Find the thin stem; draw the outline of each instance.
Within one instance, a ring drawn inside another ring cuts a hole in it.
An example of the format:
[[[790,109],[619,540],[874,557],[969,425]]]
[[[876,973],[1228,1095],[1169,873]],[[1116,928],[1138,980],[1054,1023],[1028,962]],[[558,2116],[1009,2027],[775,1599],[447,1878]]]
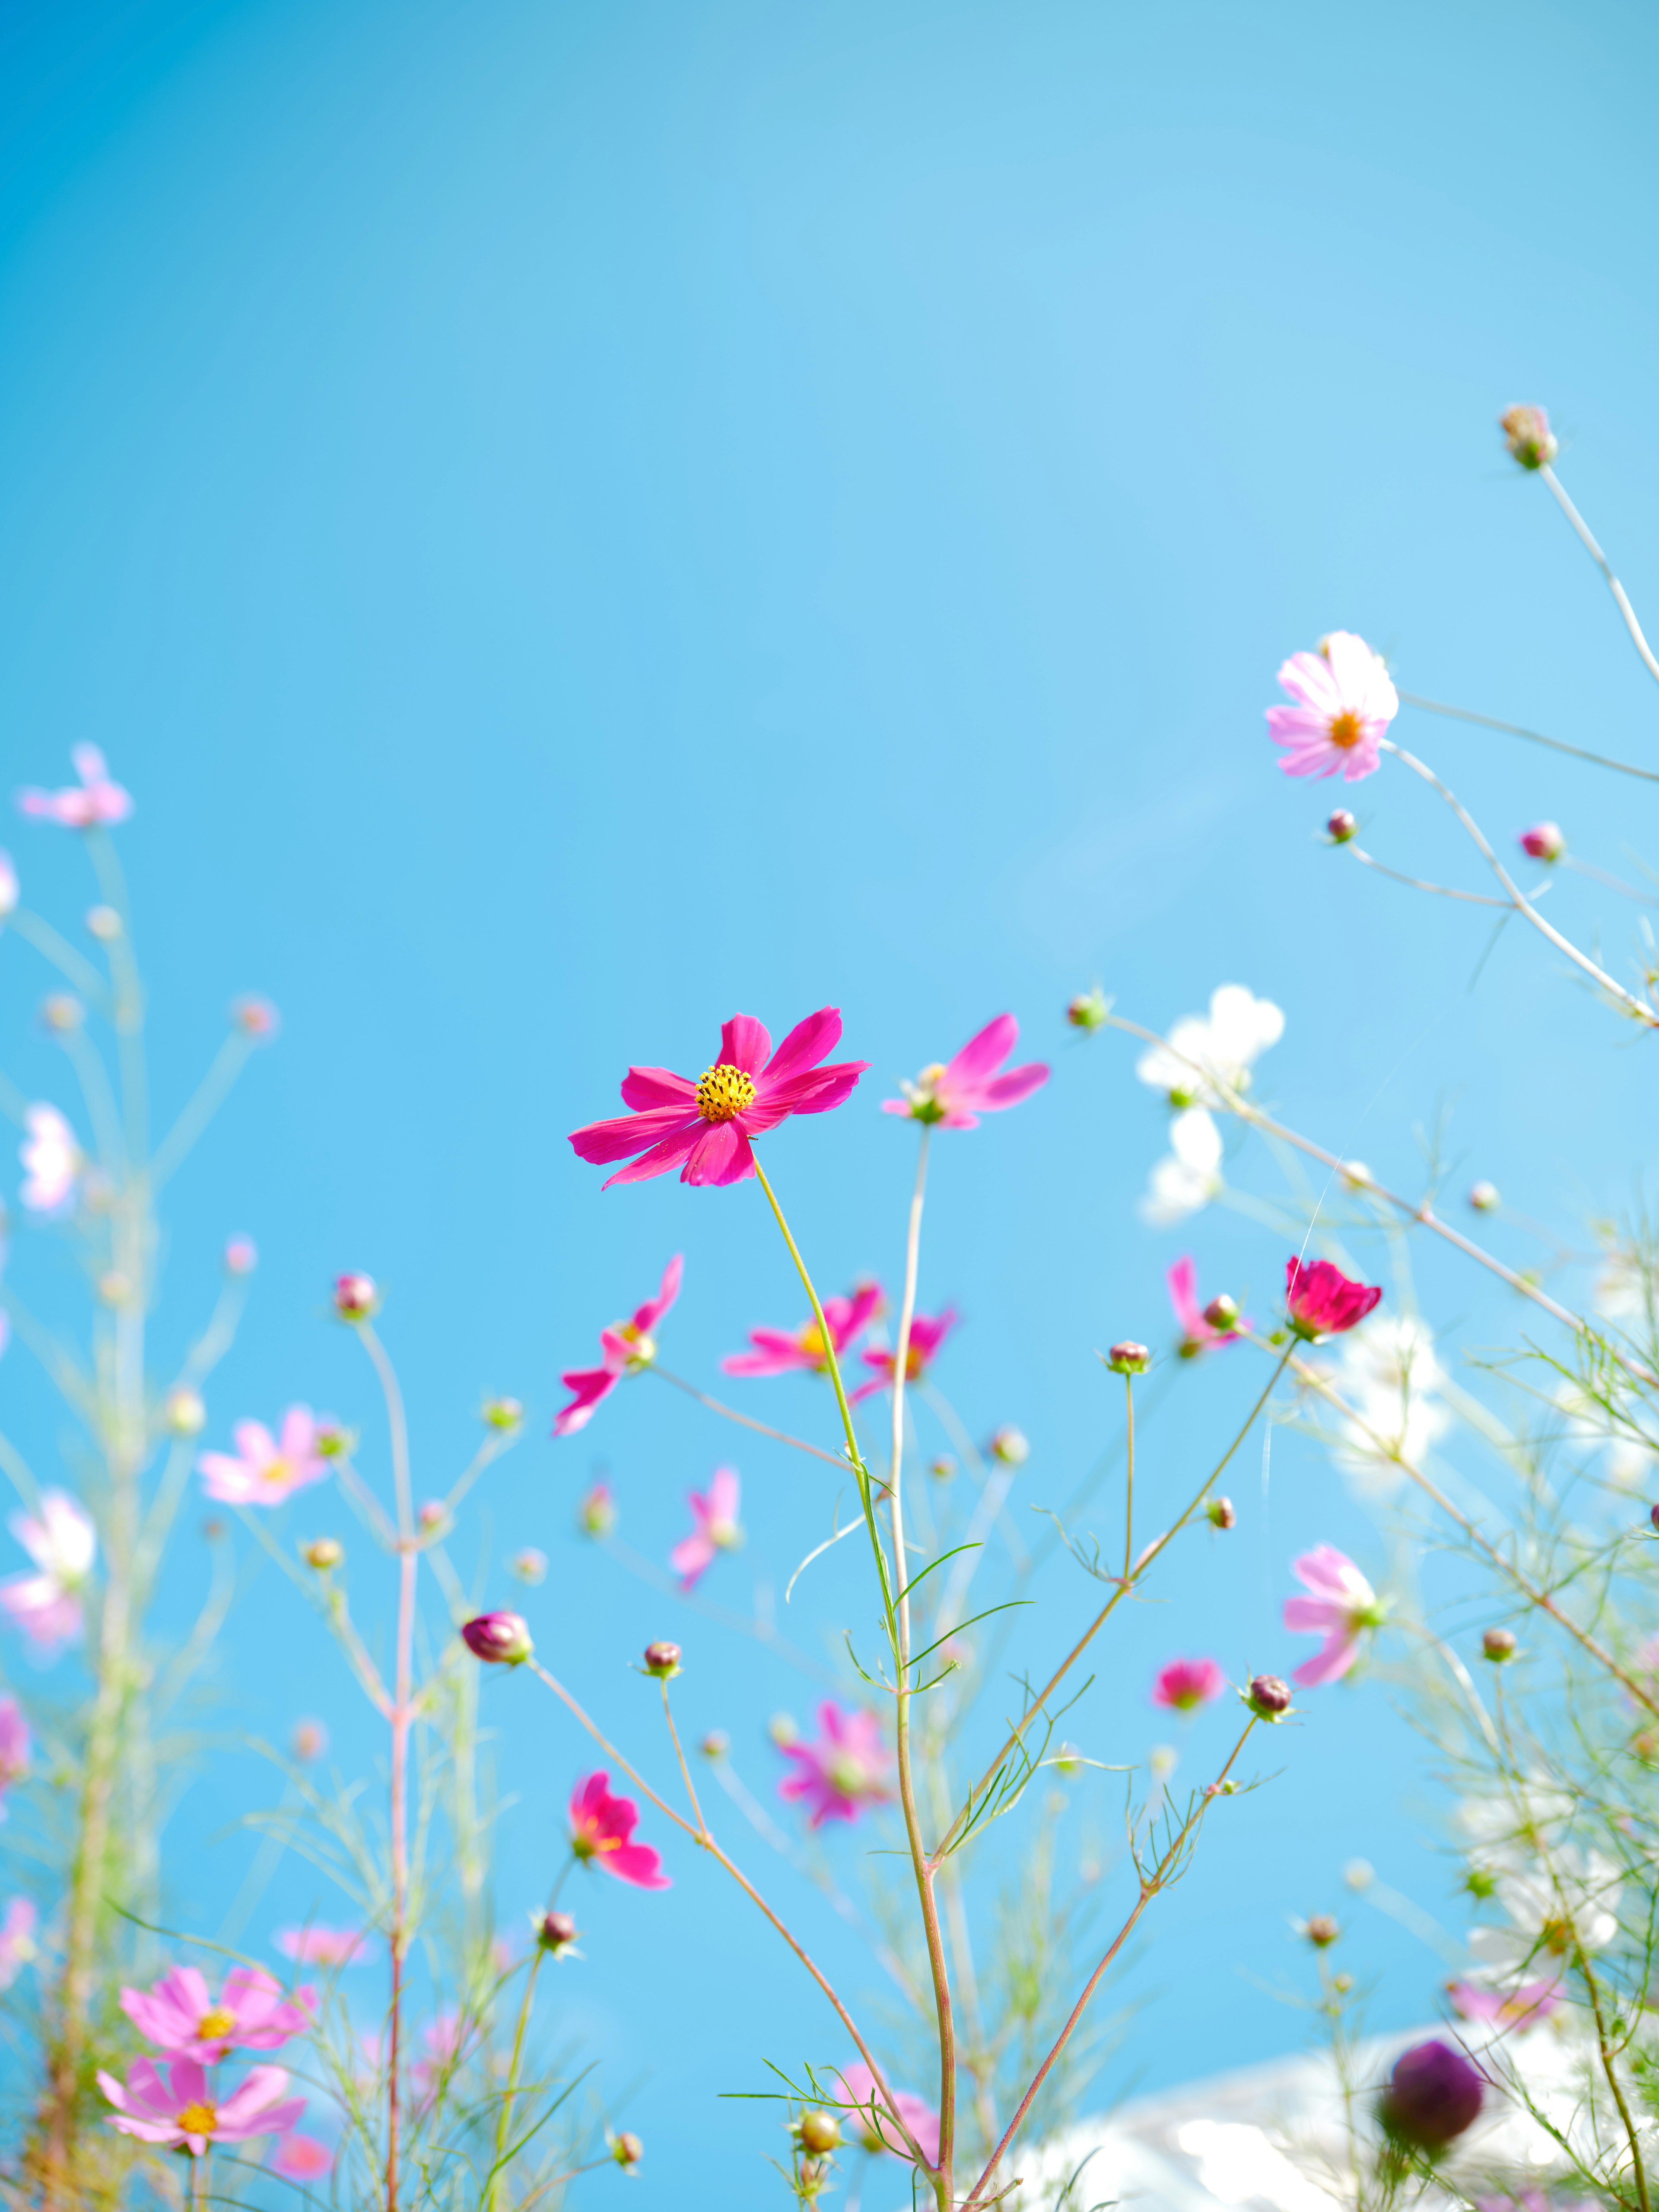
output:
[[[1349,843],[1348,849],[1354,860],[1396,882],[1428,893],[1446,896],[1456,901],[1512,910],[1512,902],[1508,899],[1466,891],[1411,876],[1382,863],[1355,844]]]
[[[668,1676],[659,1677],[665,1717],[678,1763],[684,1783],[695,1819],[696,1832],[700,1841],[706,1841],[708,1835],[707,1823],[702,1814],[672,1712],[668,1692]]]
[[[1538,470],[1578,538],[1603,574],[1638,652],[1650,675],[1659,681],[1659,665],[1644,636],[1631,602],[1604,553],[1549,464],[1544,463]]]
[[[8,918],[8,927],[30,944],[91,1001],[101,1006],[107,1001],[104,979],[95,966],[69,944],[52,925],[27,909],[19,907]]]
[[[246,1066],[254,1048],[253,1040],[240,1030],[233,1030],[222,1043],[210,1069],[152,1158],[149,1172],[152,1188],[158,1190],[172,1176],[206,1129]]]
[[[644,1371],[656,1375],[722,1417],[787,1445],[819,1458],[844,1471],[848,1463],[843,1455],[829,1451],[730,1407],[652,1361]]]
[[[507,2078],[498,2113],[495,2144],[495,2155],[485,2197],[486,2208],[493,2208],[496,2201],[499,2174],[507,2157],[507,2140],[510,2127],[511,2110],[517,2089],[523,2047],[532,2005],[535,1984],[545,1951],[539,1940],[528,1972],[515,2029]]]
[[[1442,703],[1401,690],[1398,695],[1403,703],[1440,715],[1465,721],[1526,739],[1586,762],[1644,780],[1659,781],[1659,771],[1650,770],[1589,751],[1538,732],[1479,713]]]
[[[386,1408],[392,1461],[399,1535],[405,1539],[413,1535],[412,1498],[407,1423],[401,1392],[394,1370],[371,1323],[365,1320],[354,1324],[374,1367],[380,1383]]]
[[[1126,1389],[1127,1451],[1125,1549],[1124,1555],[1123,1580],[1126,1586],[1129,1581],[1133,1561],[1133,1522],[1135,1461],[1134,1420],[1133,1374],[1126,1369],[1123,1377]]]

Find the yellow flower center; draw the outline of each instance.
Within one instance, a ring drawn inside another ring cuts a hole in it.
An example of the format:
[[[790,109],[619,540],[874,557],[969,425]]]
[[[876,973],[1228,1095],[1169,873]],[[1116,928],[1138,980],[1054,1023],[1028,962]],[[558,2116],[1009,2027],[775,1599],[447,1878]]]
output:
[[[751,1078],[742,1070],[728,1063],[720,1063],[708,1069],[699,1079],[696,1088],[696,1103],[702,1117],[711,1122],[726,1122],[742,1113],[754,1100],[757,1088]]]
[[[198,2038],[201,2040],[216,2040],[228,2036],[235,2027],[235,2014],[222,2004],[212,2008],[202,2015],[198,2025]]]
[[[193,2102],[186,2106],[177,2115],[177,2124],[183,2133],[198,2136],[210,2136],[216,2130],[217,2124],[216,2112],[212,2106]]]
[[[635,1369],[648,1366],[654,1359],[656,1350],[654,1340],[630,1320],[616,1324],[614,1333],[630,1346],[629,1366]]]
[[[1359,715],[1351,711],[1345,711],[1333,718],[1328,726],[1328,733],[1330,742],[1339,749],[1350,750],[1360,742],[1364,733],[1362,720]]]
[[[292,1471],[289,1462],[283,1457],[276,1456],[267,1462],[260,1470],[261,1480],[270,1484],[286,1484],[291,1478]]]
[[[1560,1921],[1550,1921],[1544,1923],[1540,1931],[1540,1948],[1557,1957],[1565,1955],[1571,1945],[1571,1930],[1567,1923]]]
[[[823,1335],[815,1321],[809,1322],[799,1334],[796,1341],[799,1349],[820,1366],[827,1364],[827,1347]]]
[[[741,1532],[738,1523],[730,1518],[716,1517],[707,1524],[707,1532],[709,1540],[720,1548],[734,1548],[741,1540]]]

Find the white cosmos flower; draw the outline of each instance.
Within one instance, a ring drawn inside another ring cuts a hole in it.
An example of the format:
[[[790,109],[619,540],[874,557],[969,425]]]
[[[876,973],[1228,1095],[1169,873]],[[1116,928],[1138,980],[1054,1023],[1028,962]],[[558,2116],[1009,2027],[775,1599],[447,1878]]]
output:
[[[20,1158],[27,1176],[20,1193],[22,1206],[32,1212],[53,1212],[67,1205],[84,1162],[70,1125],[59,1110],[48,1104],[33,1104],[25,1112],[26,1140],[20,1148]]]
[[[1334,1455],[1346,1471],[1373,1482],[1380,1476],[1404,1480],[1392,1455],[1370,1440],[1374,1437],[1416,1467],[1450,1425],[1452,1415],[1439,1397],[1447,1378],[1434,1351],[1432,1332],[1419,1316],[1380,1312],[1344,1339],[1333,1380],[1358,1419],[1342,1424]]]
[[[1471,1931],[1468,1946],[1484,1971],[1500,1981],[1524,1973],[1535,1978],[1558,1978],[1571,1965],[1576,1948],[1588,1954],[1602,1950],[1617,1936],[1620,1870],[1616,1863],[1598,1853],[1565,1845],[1550,1851],[1547,1867],[1540,1853],[1524,1848],[1503,1853],[1488,1866],[1496,1881],[1496,1899],[1509,1915],[1509,1926],[1480,1926]]]
[[[1518,1848],[1535,1849],[1538,1837],[1550,1841],[1550,1832],[1561,1829],[1571,1818],[1577,1801],[1572,1791],[1535,1772],[1507,1790],[1486,1793],[1462,1799],[1455,1818],[1470,1841],[1470,1856],[1495,1873],[1500,1862],[1514,1856]]]
[[[1221,1104],[1224,1088],[1239,1091],[1248,1087],[1250,1066],[1261,1054],[1278,1042],[1284,1031],[1285,1014],[1273,1002],[1256,998],[1247,987],[1224,983],[1212,993],[1208,1016],[1191,1015],[1175,1023],[1165,1041],[1147,1048],[1135,1065],[1138,1079],[1167,1095],[1176,1107]]]
[[[1170,1127],[1170,1152],[1154,1164],[1139,1209],[1143,1219],[1154,1225],[1170,1227],[1208,1204],[1224,1187],[1220,1170],[1223,1147],[1219,1131],[1211,1115],[1201,1107],[1192,1107],[1176,1115]]]

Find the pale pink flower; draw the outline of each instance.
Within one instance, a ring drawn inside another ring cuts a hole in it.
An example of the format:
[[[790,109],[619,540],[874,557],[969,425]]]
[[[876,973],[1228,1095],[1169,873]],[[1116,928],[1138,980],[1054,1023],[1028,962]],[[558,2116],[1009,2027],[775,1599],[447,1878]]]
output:
[[[317,2138],[291,2133],[283,2136],[270,2163],[273,2171],[289,2179],[301,2181],[319,2179],[331,2170],[335,2155],[334,2150]]]
[[[1447,1984],[1447,1994],[1455,2011],[1464,2020],[1495,2023],[1503,2027],[1520,2028],[1542,2022],[1562,2003],[1561,1982],[1540,1979],[1525,1983],[1508,1993],[1466,1982],[1454,1982]]]
[[[1017,1042],[1019,1024],[1011,1013],[994,1018],[946,1063],[935,1063],[923,1069],[916,1082],[901,1081],[903,1098],[883,1101],[882,1110],[929,1124],[962,1129],[976,1127],[981,1112],[1003,1110],[1024,1100],[1048,1079],[1049,1070],[1045,1064],[1032,1063],[998,1074]]]
[[[568,1804],[574,1856],[597,1865],[617,1879],[642,1888],[661,1890],[672,1885],[662,1872],[660,1856],[654,1847],[631,1841],[639,1815],[635,1801],[611,1793],[607,1771],[599,1771],[578,1783]]]
[[[30,1731],[19,1704],[14,1696],[0,1697],[0,1820],[5,1817],[3,1802],[4,1793],[27,1772],[32,1747]]]
[[[327,1477],[328,1460],[318,1449],[319,1425],[308,1407],[299,1405],[289,1407],[282,1419],[280,1443],[262,1423],[246,1419],[234,1426],[235,1455],[210,1450],[200,1455],[197,1462],[208,1497],[223,1503],[273,1507],[285,1501],[295,1491]]]
[[[439,2014],[423,2030],[422,2039],[426,2056],[416,2062],[411,2070],[415,2087],[423,2094],[434,2090],[455,2069],[463,2054],[469,2032],[459,2011],[447,2010]]]
[[[216,2064],[234,2047],[270,2051],[310,2027],[315,1994],[307,1987],[298,1990],[290,2002],[276,1978],[259,1967],[238,1967],[228,1976],[217,2000],[213,1999],[203,1974],[192,1966],[174,1967],[147,1991],[129,1986],[121,1990],[120,2005],[142,2035],[164,2052]]]
[[[1221,1667],[1212,1658],[1196,1660],[1176,1659],[1166,1664],[1157,1675],[1152,1693],[1153,1704],[1184,1713],[1194,1711],[1219,1696],[1226,1686],[1227,1679]]]
[[[94,1524],[73,1498],[54,1488],[40,1494],[39,1516],[18,1513],[8,1523],[39,1571],[13,1577],[0,1584],[0,1606],[27,1636],[47,1654],[80,1636],[84,1620],[80,1592],[88,1579],[97,1550]]]
[[[81,783],[52,792],[28,787],[19,792],[16,803],[24,815],[82,830],[96,825],[114,825],[131,815],[134,803],[129,793],[109,778],[105,757],[98,746],[86,742],[71,748],[71,759]]]
[[[304,2098],[283,2099],[290,2077],[286,2069],[270,2065],[254,2066],[231,2095],[216,2102],[201,2063],[182,2057],[173,2061],[164,2074],[147,2057],[134,2061],[126,2084],[100,2070],[97,2081],[106,2099],[118,2108],[110,2123],[118,2130],[142,2140],[203,2155],[215,2144],[289,2132],[306,2109]]]
[[[752,1350],[724,1357],[720,1364],[726,1373],[745,1377],[769,1376],[790,1371],[828,1374],[829,1362],[824,1339],[815,1319],[810,1319],[794,1333],[760,1327],[749,1332]],[[878,1282],[858,1285],[851,1297],[833,1296],[823,1301],[830,1345],[838,1359],[883,1308],[884,1293]]]
[[[1283,1613],[1284,1626],[1291,1632],[1320,1634],[1326,1639],[1319,1652],[1296,1669],[1292,1679],[1304,1686],[1316,1686],[1342,1678],[1355,1662],[1362,1633],[1382,1626],[1387,1611],[1366,1578],[1352,1560],[1328,1543],[1295,1559],[1292,1571],[1313,1595],[1286,1600]]]
[[[368,1962],[375,1949],[368,1931],[314,1924],[279,1929],[273,1937],[275,1947],[286,1956],[296,1961],[337,1968]]]
[[[867,2150],[886,2152],[908,2160],[911,2156],[878,2092],[872,2070],[860,2061],[838,2071],[846,2103],[858,2109],[848,2118]],[[932,2165],[938,2165],[940,2116],[923,2098],[913,2093],[895,2090],[891,2105]]]
[[[599,1403],[612,1392],[625,1375],[641,1372],[653,1362],[657,1348],[652,1332],[678,1300],[683,1275],[683,1256],[676,1254],[665,1267],[657,1294],[637,1307],[629,1321],[614,1322],[599,1334],[604,1363],[597,1368],[565,1372],[559,1379],[574,1395],[556,1417],[553,1432],[556,1437],[573,1434],[585,1427]]]
[[[690,1493],[689,1499],[696,1524],[693,1534],[675,1545],[670,1555],[671,1564],[681,1577],[681,1591],[690,1591],[713,1563],[720,1551],[739,1547],[744,1536],[737,1517],[740,1499],[740,1481],[736,1469],[721,1466],[714,1472],[707,1494]]]
[[[821,1736],[808,1743],[793,1742],[779,1747],[796,1769],[780,1784],[778,1795],[785,1800],[803,1802],[811,1808],[810,1826],[816,1830],[831,1820],[854,1821],[867,1807],[892,1800],[891,1766],[876,1716],[865,1711],[845,1712],[832,1700],[825,1700],[817,1711]]]
[[[50,1215],[64,1211],[70,1203],[85,1162],[69,1122],[55,1107],[40,1103],[27,1107],[24,1117],[26,1136],[18,1153],[27,1177],[19,1193],[21,1204],[28,1211]]]
[[[738,1013],[723,1024],[719,1060],[696,1081],[657,1067],[630,1067],[621,1094],[631,1114],[578,1128],[569,1139],[579,1157],[594,1164],[629,1160],[605,1185],[651,1178],[679,1166],[681,1182],[695,1185],[728,1185],[755,1174],[750,1139],[771,1130],[791,1114],[821,1114],[843,1103],[869,1064],[861,1061],[818,1066],[842,1036],[840,1011],[826,1007],[800,1021],[774,1053],[769,1033],[757,1019]]]
[[[1166,1272],[1166,1283],[1171,1303],[1183,1334],[1180,1350],[1182,1357],[1191,1357],[1208,1347],[1235,1341],[1237,1335],[1237,1328],[1216,1328],[1206,1318],[1197,1300],[1195,1261],[1188,1255],[1182,1255]]]
[[[1297,704],[1266,710],[1273,742],[1285,750],[1281,769],[1292,777],[1329,776],[1340,771],[1349,781],[1371,774],[1380,766],[1379,743],[1399,709],[1399,696],[1381,660],[1361,637],[1341,630],[1323,639],[1318,651],[1296,653],[1281,665],[1277,681]]]
[[[21,887],[15,866],[9,853],[0,848],[0,925],[11,915],[20,902]]]
[[[908,1348],[905,1372],[907,1385],[924,1381],[930,1366],[957,1319],[954,1309],[947,1309],[937,1317],[916,1313],[913,1318]],[[896,1368],[896,1354],[894,1349],[872,1349],[860,1354],[864,1364],[877,1370],[877,1377],[850,1394],[850,1403],[856,1404],[892,1383]]]
[[[32,1900],[19,1896],[9,1902],[0,1922],[0,1991],[10,1986],[24,1966],[38,1954],[33,1933],[37,1922],[37,1911]]]

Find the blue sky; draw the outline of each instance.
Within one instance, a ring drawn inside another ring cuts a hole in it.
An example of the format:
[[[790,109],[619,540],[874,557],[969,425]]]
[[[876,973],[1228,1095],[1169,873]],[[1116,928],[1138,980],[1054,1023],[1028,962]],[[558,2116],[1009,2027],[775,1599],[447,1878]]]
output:
[[[529,1435],[491,1477],[489,1581],[536,1541],[554,1559],[536,1632],[608,1720],[643,1729],[625,1666],[648,1636],[698,1638],[689,1723],[728,1727],[747,1774],[769,1791],[764,1715],[800,1693],[568,1533],[574,1502],[601,1457],[623,1498],[626,1534],[658,1558],[728,1437],[652,1386],[629,1387],[575,1444],[547,1440],[558,1372],[686,1254],[672,1358],[708,1379],[755,1322],[798,1317],[786,1262],[751,1188],[600,1191],[562,1133],[611,1109],[630,1059],[696,1073],[735,1006],[781,1032],[826,1001],[873,1073],[855,1103],[780,1136],[776,1172],[810,1254],[830,1281],[897,1273],[910,1147],[873,1109],[1003,1006],[1055,1079],[1001,1122],[941,1144],[922,1302],[967,1317],[942,1380],[976,1433],[1013,1420],[1033,1441],[1025,1503],[1055,1503],[1097,1449],[1108,1423],[1095,1344],[1167,1324],[1161,1275],[1180,1249],[1207,1279],[1270,1297],[1279,1244],[1249,1222],[1203,1216],[1182,1239],[1139,1224],[1163,1117],[1120,1041],[1069,1037],[1060,1011],[1095,978],[1154,1026],[1224,979],[1287,1010],[1262,1094],[1289,1120],[1410,1186],[1421,1134],[1568,1236],[1637,1189],[1650,1151],[1632,1044],[1540,945],[1407,895],[1326,852],[1325,791],[1274,771],[1261,713],[1282,656],[1338,625],[1390,654],[1406,687],[1644,760],[1657,702],[1595,573],[1492,427],[1519,397],[1552,407],[1565,472],[1642,606],[1659,604],[1650,520],[1658,489],[1650,82],[1655,29],[1631,6],[15,5],[0,26],[0,720],[14,781],[53,781],[71,743],[100,742],[140,810],[123,835],[152,986],[157,1087],[180,1099],[217,1041],[222,1006],[257,987],[280,1004],[280,1045],[252,1073],[180,1188],[167,1258],[167,1331],[209,1296],[222,1236],[246,1228],[264,1261],[243,1338],[210,1401],[216,1442],[242,1413],[305,1398],[367,1424],[373,1408],[325,1286],[340,1266],[364,1267],[388,1291],[386,1334],[409,1380],[424,1489],[468,1450],[484,1388],[532,1408]],[[1294,1978],[1289,1916],[1338,1902],[1344,1860],[1358,1855],[1454,1925],[1432,1790],[1383,1681],[1324,1694],[1231,1832],[1171,1901],[1128,1984],[1146,2001],[1117,2094],[1297,2044],[1305,2021],[1261,1985]],[[647,2137],[684,2162],[684,2202],[758,2204],[774,2185],[754,2107],[722,2104],[768,2057],[841,2055],[814,1999],[705,1870],[678,1867],[674,1901],[591,1893],[590,1959],[568,2016]],[[1132,1759],[1164,1734],[1144,1697],[1170,1647],[1206,1637],[1232,1668],[1296,1656],[1274,1627],[1289,1557],[1328,1537],[1381,1569],[1387,1553],[1302,1439],[1248,1477],[1250,1510],[1113,1651],[1086,1725],[1102,1757]],[[1551,814],[1577,853],[1628,875],[1645,801],[1540,752],[1408,713],[1399,734],[1428,753],[1495,832]],[[221,1719],[284,1730],[325,1712],[344,1767],[374,1757],[326,1645],[268,1574],[241,1601],[223,1654]],[[583,1753],[522,1683],[496,1685],[505,1921],[535,1895]],[[252,1844],[228,1825],[264,1788],[251,1760],[216,1759],[173,1838],[177,1910],[205,1918],[237,1890]],[[748,1551],[716,1570],[739,1607],[823,1527],[829,1503],[793,1463],[744,1444]],[[1473,882],[1431,804],[1387,774],[1360,793],[1368,842],[1385,858]],[[1376,1922],[1356,1935],[1379,2027],[1425,2016],[1441,1966]],[[1182,1376],[1158,1447],[1179,1484],[1249,1387],[1243,1366]],[[1426,1255],[1421,1293],[1437,1328],[1478,1346],[1514,1328],[1480,1279]],[[8,1066],[31,1096],[61,1080],[30,1016],[40,987],[8,943],[0,963]],[[31,901],[67,927],[90,897],[63,839],[10,836]],[[45,1462],[58,1425],[15,1351],[0,1369],[4,1419]],[[1621,964],[1631,908],[1566,877],[1553,896]],[[854,1988],[874,1971],[787,1869],[773,1876]],[[314,1879],[284,1863],[255,1918],[254,1937],[319,1899]],[[793,1420],[823,1419],[805,1384],[771,1386]],[[1091,1587],[1055,1573],[1054,1606],[1080,1612]],[[854,1602],[827,1580],[813,1632]],[[859,1838],[838,1839],[844,1878],[861,1879]]]

